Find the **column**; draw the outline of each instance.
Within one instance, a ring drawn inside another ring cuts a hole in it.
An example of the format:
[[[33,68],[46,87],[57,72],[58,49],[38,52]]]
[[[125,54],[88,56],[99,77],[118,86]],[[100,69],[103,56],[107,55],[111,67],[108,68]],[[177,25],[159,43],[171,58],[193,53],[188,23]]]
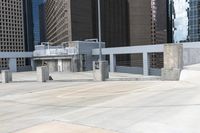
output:
[[[110,72],[115,72],[116,70],[116,55],[111,54],[110,57]]]
[[[148,76],[149,74],[149,57],[147,52],[144,52],[143,55],[143,74],[144,76]]]
[[[183,68],[183,45],[181,44],[166,44],[164,47],[164,68],[162,70],[162,80],[170,80],[175,81],[179,80],[181,71]]]
[[[29,59],[31,60],[31,65],[32,71],[35,71],[35,62],[33,58]]]
[[[11,72],[17,72],[17,59],[15,58],[10,58],[9,61],[9,68]]]

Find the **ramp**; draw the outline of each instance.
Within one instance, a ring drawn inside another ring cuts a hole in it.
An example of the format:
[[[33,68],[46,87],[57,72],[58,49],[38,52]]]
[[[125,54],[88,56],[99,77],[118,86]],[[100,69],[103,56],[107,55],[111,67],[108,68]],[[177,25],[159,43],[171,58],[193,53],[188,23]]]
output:
[[[185,81],[187,82],[200,84],[200,64],[194,64],[196,65],[185,66],[181,73],[180,77],[180,81]]]

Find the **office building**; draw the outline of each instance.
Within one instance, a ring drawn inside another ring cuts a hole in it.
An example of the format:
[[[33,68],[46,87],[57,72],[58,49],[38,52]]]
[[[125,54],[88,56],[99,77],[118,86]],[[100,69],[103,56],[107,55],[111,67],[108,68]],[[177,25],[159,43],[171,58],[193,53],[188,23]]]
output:
[[[84,0],[84,2],[81,0],[47,0],[45,5],[46,17],[46,37],[48,41],[54,44],[60,44],[64,42],[75,40],[84,40],[89,38],[93,38],[92,21],[92,17],[91,0]]]
[[[187,0],[179,2],[181,1],[179,0],[170,0],[170,5],[172,6],[170,14],[171,19],[172,23],[172,34],[173,42],[177,43],[182,42],[193,42],[200,41],[200,28],[199,24],[200,18],[200,0]]]
[[[151,1],[149,0],[128,0],[129,8],[129,15],[130,37],[130,45],[134,46],[138,45],[142,45],[151,44]],[[135,55],[131,55],[131,66],[140,67],[142,66],[142,55],[140,54],[133,54]]]
[[[34,39],[34,45],[39,45],[41,43],[40,36],[41,36],[40,33],[41,35],[40,28],[40,6],[43,2],[43,0],[30,0],[28,1],[32,1],[32,7],[33,25]]]
[[[5,52],[21,52],[25,51],[25,44],[24,27],[24,23],[23,4],[23,0],[1,0],[0,5],[0,51]],[[1,59],[0,62],[0,69],[7,69],[8,67],[8,60],[6,59]],[[18,67],[23,66],[25,66],[25,60],[20,58],[21,59],[17,59],[17,65]]]
[[[168,12],[168,0],[151,0],[151,13],[152,18],[151,31],[151,44],[163,44],[169,42],[170,42],[168,34],[168,18],[167,20]],[[150,64],[151,68],[163,68],[163,53],[153,53],[151,56],[151,60]]]
[[[45,5],[46,9],[46,40],[54,44],[60,44],[63,42],[89,39],[93,38],[98,39],[98,17],[97,4],[97,0],[84,0],[84,3],[80,0],[47,0]],[[112,47],[129,46],[129,28],[128,15],[127,17],[128,11],[128,2],[125,0],[101,0],[101,7],[102,37],[102,41],[106,42],[106,47]],[[129,60],[129,56],[121,56],[116,58],[118,58],[118,62],[125,62],[125,63]]]
[[[43,3],[42,2],[39,6],[39,16],[40,30],[40,42],[47,42],[46,33],[46,15],[45,6],[46,2],[44,0]]]
[[[44,0],[23,0],[24,6],[24,21],[25,27],[24,31],[25,33],[26,51],[33,51],[35,45],[39,45],[41,42],[41,34],[42,34],[40,30],[41,30],[40,21],[41,23],[40,19],[42,19],[40,15],[45,12],[42,10],[41,12],[40,7],[42,4],[43,6]]]
[[[129,44],[129,31],[128,33],[129,28],[128,23],[129,25],[128,18],[128,2],[125,0],[101,0],[101,18],[102,40],[107,43],[106,47],[111,47],[128,46]],[[93,0],[93,7],[92,5],[93,11],[93,21],[94,26],[93,28],[94,34],[97,38],[98,36],[98,17],[97,12],[98,14],[97,7],[97,0]]]
[[[161,0],[163,1],[157,0],[128,0],[129,4],[129,14],[130,34],[130,43],[132,46],[154,44],[167,43],[168,41],[167,28],[167,10],[168,4],[167,0]],[[150,66],[154,68],[162,68],[163,66],[163,55],[161,54],[153,54],[152,53],[151,58]],[[131,62],[132,66],[141,67],[142,65],[142,55],[140,54],[136,54],[131,56]]]
[[[156,44],[165,43],[168,41],[167,30],[167,20],[168,0],[128,0],[129,10],[129,14],[130,34],[130,41],[131,45],[137,45]]]
[[[106,43],[106,47],[118,47],[129,46],[129,31],[128,12],[128,1],[126,0],[101,0],[101,23],[102,37],[102,41]],[[98,38],[98,21],[97,0],[93,0],[92,2],[93,16],[93,28],[94,38]],[[120,65],[129,65],[130,63],[130,56],[128,55],[121,55],[117,56],[117,64]]]
[[[33,23],[34,25],[33,20],[33,15],[32,0],[23,0],[23,14],[24,20],[23,18],[24,22],[24,32],[23,30],[24,34],[25,46],[25,51],[33,51],[34,49],[34,34],[33,30],[34,26]]]
[[[33,8],[34,2],[38,2],[40,1],[24,0],[1,0],[0,5],[1,3],[0,14],[0,51],[5,52],[16,52],[33,51],[34,49],[34,35],[35,37],[34,27],[35,23],[33,18],[35,9]],[[22,58],[18,59],[17,60],[17,64],[18,70],[28,70],[30,65],[30,60]],[[0,62],[0,69],[8,69],[8,59],[1,59]]]

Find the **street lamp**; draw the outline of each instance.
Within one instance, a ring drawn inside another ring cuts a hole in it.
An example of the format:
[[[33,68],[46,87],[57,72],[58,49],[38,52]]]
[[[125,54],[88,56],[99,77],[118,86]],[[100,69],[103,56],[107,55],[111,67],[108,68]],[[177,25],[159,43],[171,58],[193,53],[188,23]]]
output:
[[[101,32],[101,7],[100,3],[101,5],[100,0],[98,0],[98,23],[99,37],[99,53],[100,51],[99,56],[99,61],[102,61],[102,48],[101,41],[102,43]]]

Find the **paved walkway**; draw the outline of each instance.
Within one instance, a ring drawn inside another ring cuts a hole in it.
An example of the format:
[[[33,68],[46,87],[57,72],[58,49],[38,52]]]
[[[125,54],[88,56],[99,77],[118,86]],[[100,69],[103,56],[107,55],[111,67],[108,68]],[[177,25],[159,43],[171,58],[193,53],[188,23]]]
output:
[[[53,74],[53,77],[57,77],[59,80],[46,83],[41,83],[35,82],[34,73],[18,73],[14,76],[19,80],[9,84],[0,84],[0,133],[10,133],[14,132],[21,133],[26,133],[29,129],[33,129],[31,133],[41,133],[36,129],[41,126],[46,132],[41,132],[44,133],[50,133],[46,127],[51,127],[52,131],[57,129],[64,125],[63,129],[67,128],[66,133],[79,133],[78,129],[83,130],[88,133],[94,131],[105,133],[109,132],[126,133],[199,133],[200,131],[199,123],[200,119],[200,85],[184,81],[178,82],[146,81],[118,81],[94,82],[86,76],[91,74],[89,73],[78,73],[74,75],[58,73]],[[61,131],[55,133],[64,133]],[[26,82],[21,81],[26,80]]]

